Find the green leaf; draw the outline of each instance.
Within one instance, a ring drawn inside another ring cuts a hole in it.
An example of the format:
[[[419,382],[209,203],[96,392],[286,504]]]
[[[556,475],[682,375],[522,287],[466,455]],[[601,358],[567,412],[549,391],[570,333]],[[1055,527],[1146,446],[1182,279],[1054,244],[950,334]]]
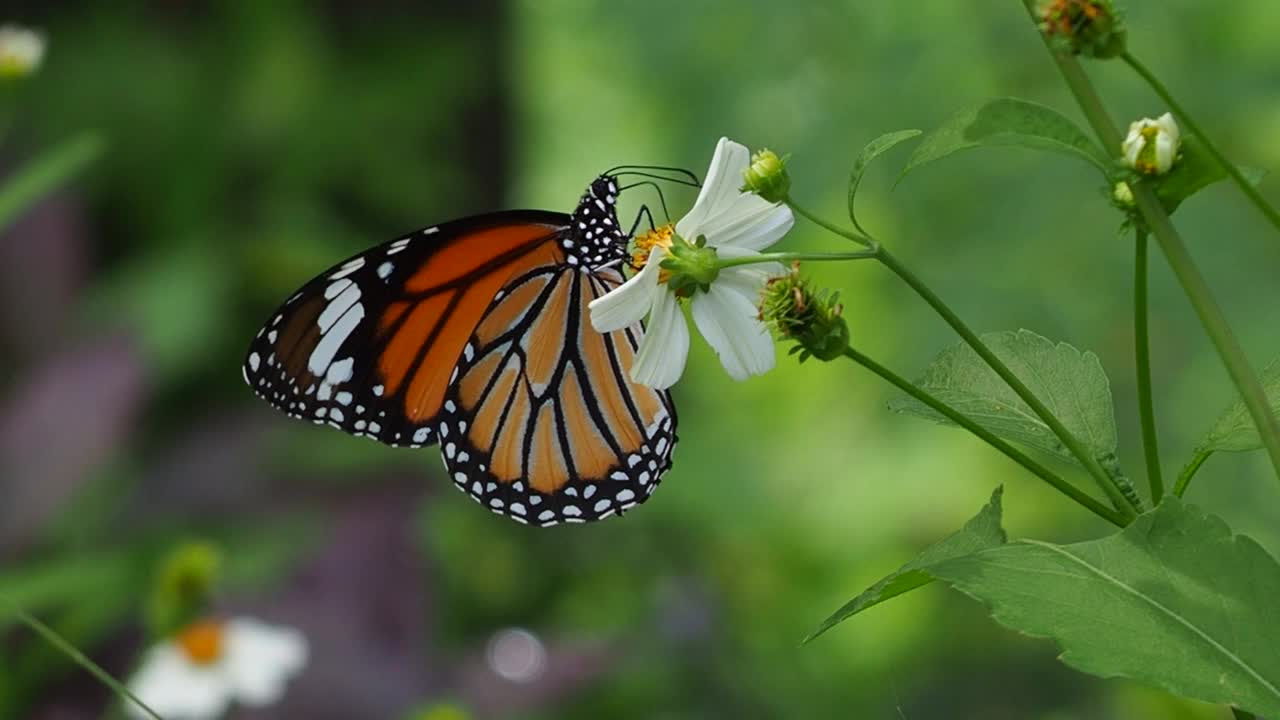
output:
[[[1227,409],[1197,446],[1197,453],[1210,453],[1218,451],[1239,452],[1259,449],[1263,447],[1255,425],[1242,400],[1237,399],[1235,403]],[[1265,367],[1259,377],[1270,406],[1274,412],[1280,413],[1280,358],[1276,358]]]
[[[1070,344],[1053,342],[1028,330],[983,334],[982,340],[1073,434],[1080,438],[1100,462],[1111,462],[1117,450],[1117,433],[1109,381],[1096,355],[1090,352],[1082,353]],[[949,404],[995,434],[1056,455],[1070,462],[1078,461],[1048,427],[968,345],[961,343],[940,353],[917,384],[943,402]],[[949,420],[914,398],[904,397],[890,403],[890,409],[950,424]]]
[[[1158,183],[1157,194],[1167,212],[1171,213],[1186,199],[1208,186],[1227,179],[1227,173],[1204,148],[1201,142],[1194,136],[1185,136],[1181,144],[1180,157],[1176,165]],[[1242,167],[1241,172],[1250,182],[1256,185],[1265,177],[1266,171],[1256,168]]]
[[[104,147],[102,139],[95,133],[83,133],[56,146],[29,163],[9,179],[0,190],[0,230],[7,228],[21,213],[38,200],[79,173],[100,155]]]
[[[1001,525],[1003,486],[994,491],[988,504],[960,530],[932,545],[914,559],[863,592],[828,617],[803,642],[808,643],[841,622],[869,608],[933,582],[928,569],[941,562],[1007,543],[1007,537]]]
[[[1051,108],[1015,98],[1001,98],[958,112],[923,139],[902,172],[903,177],[916,168],[964,150],[989,146],[1016,146],[1071,155],[1085,160],[1107,175],[1113,166],[1110,156],[1096,145],[1074,122]]]
[[[847,203],[849,217],[854,226],[860,231],[867,234],[856,218],[855,205],[855,198],[863,176],[870,163],[879,156],[901,143],[921,135],[922,131],[915,129],[907,129],[884,134],[866,144],[855,161],[850,174]]]
[[[1025,540],[946,561],[931,568],[931,574],[988,605],[997,622],[1031,636],[1053,638],[1062,649],[1061,660],[1073,668],[1102,677],[1124,677],[1155,685],[1173,693],[1211,703],[1228,703],[1269,717],[1280,716],[1280,626],[1276,619],[1277,600],[1280,596],[1280,564],[1250,537],[1234,536],[1222,520],[1171,497],[1118,534],[1095,541],[1065,545]]]

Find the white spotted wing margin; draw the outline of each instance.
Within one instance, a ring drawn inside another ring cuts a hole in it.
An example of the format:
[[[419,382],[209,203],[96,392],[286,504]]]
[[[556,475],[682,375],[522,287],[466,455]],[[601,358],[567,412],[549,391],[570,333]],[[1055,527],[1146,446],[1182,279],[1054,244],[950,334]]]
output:
[[[489,510],[522,523],[542,526],[593,521],[620,514],[647,500],[671,465],[676,438],[676,412],[669,393],[633,383],[629,376],[641,331],[639,325],[603,335],[591,328],[586,305],[624,281],[617,269],[587,270],[560,265],[531,271],[510,281],[489,308],[459,365],[439,429],[444,465],[455,485]]]
[[[328,425],[353,435],[367,437],[392,446],[418,447],[436,444],[441,412],[414,420],[406,415],[406,382],[392,392],[378,368],[378,360],[388,337],[405,321],[406,312],[397,321],[383,323],[392,304],[428,300],[432,293],[410,293],[405,284],[438,252],[455,240],[466,242],[466,236],[498,226],[521,224],[546,226],[546,238],[560,235],[571,221],[568,214],[540,211],[510,211],[466,218],[422,229],[375,247],[335,265],[308,282],[272,314],[250,344],[242,368],[243,377],[256,394],[291,417]],[[521,253],[531,252],[538,244],[532,241]],[[510,262],[510,253],[498,259]]]

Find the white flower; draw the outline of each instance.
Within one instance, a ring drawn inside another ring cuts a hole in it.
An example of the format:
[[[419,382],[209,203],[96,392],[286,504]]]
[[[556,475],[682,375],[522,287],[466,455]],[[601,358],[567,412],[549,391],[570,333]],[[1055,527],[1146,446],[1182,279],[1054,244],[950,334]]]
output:
[[[38,69],[44,55],[46,42],[42,34],[23,27],[11,24],[0,26],[0,76],[21,76],[29,74]]]
[[[150,649],[129,684],[130,690],[144,703],[166,720],[201,720],[221,717],[234,701],[249,707],[265,707],[282,698],[287,680],[299,672],[306,663],[308,651],[305,637],[296,630],[268,625],[254,619],[236,618],[227,621],[205,620],[193,624],[168,641]],[[129,715],[135,718],[151,718],[139,706],[129,703]]]
[[[740,190],[750,159],[748,148],[722,137],[717,146],[705,181],[693,208],[675,225],[676,242],[694,241],[701,236],[721,261],[753,256],[780,239],[795,223],[789,207]],[[660,264],[672,251],[669,231],[653,244],[642,270],[618,288],[589,304],[592,324],[599,333],[615,331],[639,322],[646,314],[650,317],[630,375],[635,382],[657,388],[668,388],[680,378],[686,362],[690,338],[676,294],[667,286]],[[774,344],[765,325],[758,318],[759,292],[769,277],[784,273],[779,263],[760,263],[721,268],[705,292],[695,291],[690,302],[693,320],[731,377],[739,380],[768,371],[775,365]]]
[[[1168,172],[1178,157],[1180,141],[1180,132],[1176,122],[1170,113],[1166,113],[1156,119],[1146,118],[1131,123],[1128,134],[1122,145],[1122,151],[1125,162],[1129,167],[1143,174],[1158,175]]]

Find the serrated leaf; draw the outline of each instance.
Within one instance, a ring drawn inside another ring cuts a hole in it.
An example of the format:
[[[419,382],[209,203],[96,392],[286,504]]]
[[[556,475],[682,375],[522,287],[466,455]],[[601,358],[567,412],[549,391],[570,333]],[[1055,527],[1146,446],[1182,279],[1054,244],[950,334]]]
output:
[[[1157,194],[1167,212],[1171,213],[1185,200],[1206,187],[1229,178],[1227,173],[1204,148],[1202,143],[1194,136],[1185,136],[1181,144],[1180,157],[1176,165],[1161,179],[1157,188]],[[1249,182],[1256,185],[1265,177],[1266,171],[1256,168],[1242,167],[1241,172]]]
[[[940,563],[931,568],[931,574],[988,605],[998,623],[1029,635],[1054,639],[1062,649],[1061,660],[1075,669],[1102,677],[1124,677],[1155,685],[1178,695],[1212,703],[1226,703],[1270,717],[1280,716],[1280,628],[1276,612],[1280,589],[1280,564],[1250,537],[1234,536],[1222,520],[1172,497],[1119,533],[1100,540],[1069,545],[1023,540]]]
[[[851,170],[847,196],[848,212],[851,221],[857,229],[865,233],[856,217],[855,204],[855,198],[863,176],[867,168],[874,159],[901,143],[924,134],[921,130],[913,129],[907,129],[884,134],[866,144],[855,161]]]
[[[1002,487],[997,487],[987,505],[960,530],[927,548],[917,557],[860,594],[831,615],[802,642],[807,643],[843,621],[869,608],[933,582],[933,577],[928,574],[928,569],[938,563],[1004,544],[1008,539],[1002,527]]]
[[[1096,355],[1080,351],[1067,343],[1055,343],[1028,330],[984,334],[981,339],[1046,406],[1101,461],[1108,461],[1115,456],[1118,442],[1110,383]],[[1048,427],[972,349],[962,343],[941,352],[916,384],[1000,437],[1054,454],[1072,463],[1079,463]],[[951,425],[950,421],[914,398],[904,397],[891,402],[889,408]]]
[[[1112,162],[1108,154],[1100,148],[1071,120],[1055,110],[1039,104],[1014,98],[1000,98],[959,112],[923,139],[900,175],[904,177],[913,170],[961,151],[988,146],[1015,146],[1064,154],[1085,160],[1106,174],[1110,171]]]
[[[1197,452],[1211,453],[1217,451],[1240,452],[1263,448],[1256,426],[1242,400],[1238,398],[1235,403],[1225,411],[1197,447]],[[1269,404],[1273,412],[1280,413],[1280,358],[1276,358],[1265,367],[1259,377]]]

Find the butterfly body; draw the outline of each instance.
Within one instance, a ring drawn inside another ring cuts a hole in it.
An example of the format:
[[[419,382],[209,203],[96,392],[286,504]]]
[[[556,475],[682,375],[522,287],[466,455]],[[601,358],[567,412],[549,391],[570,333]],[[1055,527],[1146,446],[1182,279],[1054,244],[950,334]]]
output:
[[[604,335],[590,328],[586,304],[622,283],[627,237],[616,219],[617,183],[605,174],[592,183],[572,214],[538,211],[508,211],[466,218],[427,228],[356,255],[313,279],[276,311],[252,342],[243,367],[245,379],[258,395],[289,415],[397,446],[439,445],[452,482],[490,510],[522,522],[542,525],[592,520],[618,514],[646,499],[670,465],[677,419],[669,394],[633,383],[628,377],[641,333],[639,325]]]

